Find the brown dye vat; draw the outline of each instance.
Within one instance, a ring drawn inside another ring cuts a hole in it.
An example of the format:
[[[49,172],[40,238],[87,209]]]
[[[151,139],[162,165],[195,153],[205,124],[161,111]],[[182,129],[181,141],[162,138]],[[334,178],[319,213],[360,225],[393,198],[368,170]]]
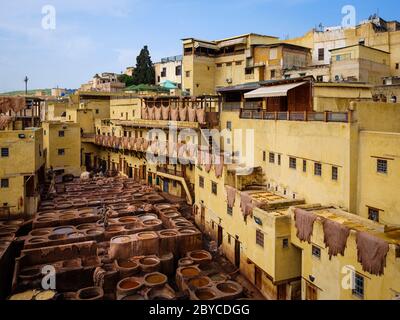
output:
[[[95,228],[97,226],[94,224],[83,224],[79,225],[75,228],[78,230],[87,230]]]
[[[134,280],[130,279],[124,279],[119,285],[120,288],[124,290],[138,289],[139,288],[141,284],[138,282]]]
[[[185,267],[181,269],[180,272],[184,277],[194,277],[199,275],[200,273],[200,272],[197,268],[193,267]]]
[[[175,226],[178,228],[190,227],[194,225],[189,222],[177,222],[179,223],[175,223]]]
[[[141,300],[145,300],[145,299],[142,295],[136,294],[132,294],[134,295],[129,295],[122,298],[121,300],[134,300],[136,301]]]
[[[167,276],[161,273],[157,272],[153,273],[151,273],[145,276],[144,279],[145,285],[149,287],[155,287],[164,285],[168,280]]]
[[[124,230],[124,227],[123,226],[113,225],[115,226],[110,226],[106,228],[106,232],[114,233],[115,232],[120,232]]]
[[[211,282],[209,278],[205,277],[198,277],[200,278],[195,278],[188,281],[189,285],[198,288],[202,288],[208,286]]]
[[[39,237],[35,237],[30,239],[29,238],[28,243],[34,244],[39,243],[45,242],[48,240],[45,238]]]
[[[207,262],[212,260],[212,258],[211,254],[206,251],[202,250],[197,250],[188,253],[188,257],[191,259],[196,263],[203,262]]]
[[[9,221],[5,221],[1,222],[2,225],[7,226],[18,226],[22,223],[24,222],[21,220],[11,220]]]
[[[165,237],[174,237],[178,236],[178,232],[174,230],[163,230],[159,232],[160,236]]]
[[[133,260],[117,260],[117,265],[122,268],[130,269],[133,268],[137,268],[139,266],[137,262]]]
[[[49,217],[45,216],[47,217],[40,217],[35,220],[38,222],[44,223],[47,222],[51,222],[56,218],[52,217],[48,216]]]
[[[134,224],[138,221],[137,218],[133,217],[123,217],[118,219],[118,222],[122,224]]]
[[[53,229],[53,234],[64,235],[69,234],[67,233],[71,233],[75,231],[75,228],[71,226],[65,226],[63,227],[58,227]]]
[[[22,270],[19,274],[19,277],[23,280],[31,280],[42,276],[41,271],[39,268],[34,268],[30,269],[26,269]]]
[[[103,299],[104,293],[103,289],[99,287],[88,287],[90,288],[85,288],[80,290],[77,292],[77,296],[78,300],[101,300]]]
[[[42,230],[38,229],[40,230],[34,230],[30,232],[30,236],[35,237],[47,236],[52,233],[51,232],[50,230]]]
[[[130,278],[126,278],[117,283],[117,299],[120,300],[126,296],[135,294],[143,287],[143,283],[140,279],[132,277]]]
[[[157,238],[157,234],[156,234],[153,232],[141,232],[137,234],[137,238],[140,239],[146,240],[151,239]]]
[[[178,231],[182,234],[188,235],[189,234],[193,234],[197,233],[197,230],[194,228],[189,228],[183,227],[185,228],[179,228]]]
[[[159,259],[155,257],[144,257],[139,260],[139,263],[142,271],[147,273],[154,272],[158,271],[161,263]]]
[[[217,285],[217,289],[222,292],[225,293],[231,294],[236,293],[241,290],[237,287],[237,286],[231,283],[221,283]]]
[[[214,291],[209,288],[200,288],[202,289],[197,289],[195,292],[195,296],[200,300],[212,300],[216,298],[217,296],[217,295]]]

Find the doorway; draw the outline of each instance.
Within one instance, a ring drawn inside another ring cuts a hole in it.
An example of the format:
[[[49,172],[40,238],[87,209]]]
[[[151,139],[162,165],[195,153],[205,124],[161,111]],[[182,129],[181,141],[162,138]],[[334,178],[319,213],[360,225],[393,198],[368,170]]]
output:
[[[90,171],[92,167],[91,164],[91,154],[89,153],[85,153],[85,166],[87,171]]]
[[[306,282],[306,300],[317,300],[318,296],[317,291],[318,290],[315,286],[308,282]]]
[[[262,289],[262,270],[258,267],[255,264],[254,277],[254,283],[256,287],[260,290]]]
[[[129,178],[133,178],[133,168],[132,167],[128,167],[128,176]]]
[[[203,206],[201,206],[201,213],[200,224],[200,228],[202,232],[205,232],[205,207]]]
[[[164,179],[163,184],[163,192],[168,193],[169,193],[169,183],[168,179]]]
[[[235,266],[238,268],[240,268],[240,242],[237,237],[235,240]]]
[[[278,284],[277,291],[277,300],[287,300],[287,285],[285,284],[280,284],[279,286]]]
[[[222,245],[223,241],[223,229],[219,224],[218,227],[218,231],[217,242],[217,246],[220,247]]]

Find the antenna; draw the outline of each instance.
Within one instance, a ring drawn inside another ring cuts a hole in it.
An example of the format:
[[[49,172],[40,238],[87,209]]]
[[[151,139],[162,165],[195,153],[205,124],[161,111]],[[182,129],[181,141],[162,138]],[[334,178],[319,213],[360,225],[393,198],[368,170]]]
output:
[[[28,89],[27,91],[29,78],[26,76],[24,80],[25,84],[25,95],[27,95]]]

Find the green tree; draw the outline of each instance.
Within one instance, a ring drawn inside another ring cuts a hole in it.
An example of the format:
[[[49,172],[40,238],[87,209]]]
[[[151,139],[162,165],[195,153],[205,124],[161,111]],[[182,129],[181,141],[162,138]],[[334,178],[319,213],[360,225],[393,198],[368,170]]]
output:
[[[153,64],[151,60],[150,54],[147,46],[144,46],[140,53],[137,57],[137,61],[135,71],[133,75],[133,80],[134,84],[138,85],[139,84],[155,84],[155,72]]]
[[[119,82],[125,83],[126,87],[127,87],[131,86],[135,84],[133,77],[125,74],[122,74],[118,76],[118,81],[121,81]]]

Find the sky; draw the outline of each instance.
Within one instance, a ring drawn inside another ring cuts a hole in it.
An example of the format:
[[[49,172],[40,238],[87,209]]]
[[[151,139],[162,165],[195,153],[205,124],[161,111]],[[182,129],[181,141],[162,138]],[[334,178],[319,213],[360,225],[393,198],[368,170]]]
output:
[[[119,73],[129,66],[135,65],[136,57],[143,46],[148,45],[154,63],[164,57],[181,54],[182,50],[181,39],[187,37],[194,37],[207,40],[215,40],[250,32],[275,36],[283,38],[300,36],[321,23],[325,26],[333,26],[340,25],[343,17],[342,8],[346,5],[353,5],[356,10],[356,20],[360,21],[377,12],[386,20],[400,20],[398,0],[343,0],[174,0],[2,0],[0,4],[0,92],[25,89],[23,79],[28,76],[30,89],[45,88],[79,88],[80,84],[89,81],[94,74],[104,72],[114,72]],[[48,5],[53,7],[55,15],[49,15]]]

